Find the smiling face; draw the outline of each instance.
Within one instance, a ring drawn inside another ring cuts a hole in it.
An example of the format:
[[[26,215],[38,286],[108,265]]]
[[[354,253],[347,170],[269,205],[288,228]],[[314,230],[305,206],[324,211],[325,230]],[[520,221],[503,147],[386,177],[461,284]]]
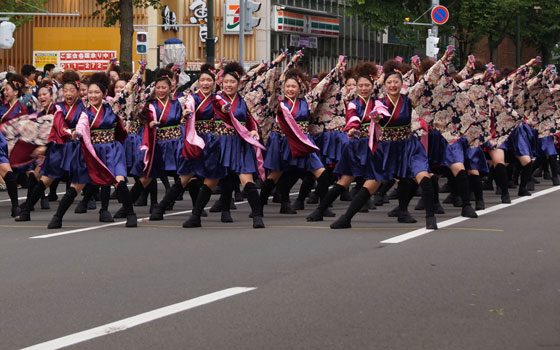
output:
[[[88,85],[84,84],[80,84],[80,90],[79,88],[81,98],[83,98],[87,96],[88,94]]]
[[[88,101],[95,107],[99,107],[101,104],[103,100],[104,96],[104,94],[100,88],[97,84],[91,84],[88,86],[87,93]]]
[[[368,79],[364,77],[359,77],[357,83],[357,88],[358,94],[362,97],[366,99],[373,93],[373,86],[372,82]]]
[[[357,83],[355,79],[351,77],[346,80],[345,85],[348,91],[351,91],[355,89],[357,85]]]
[[[155,86],[155,94],[158,99],[163,100],[167,99],[169,96],[171,92],[171,86],[168,80],[164,79],[157,82]]]
[[[69,106],[72,106],[77,100],[80,96],[79,91],[74,84],[66,83],[63,87],[63,94],[65,103]]]
[[[386,79],[384,84],[387,92],[390,96],[394,97],[399,95],[402,87],[402,80],[399,74],[392,74]]]
[[[211,93],[214,88],[214,81],[210,75],[206,74],[201,74],[198,80],[198,85],[201,92],[205,95],[207,95]]]
[[[293,100],[294,99],[298,96],[300,92],[300,88],[298,82],[294,79],[290,78],[285,81],[284,86],[284,92],[285,96]]]
[[[9,84],[7,84],[4,90],[4,96],[6,100],[6,102],[10,103],[10,104],[18,98],[18,91],[12,88],[13,87]]]
[[[118,80],[115,84],[114,89],[115,94],[117,94],[124,90],[124,89],[126,85],[126,81],[122,80]]]
[[[236,94],[238,90],[239,82],[238,80],[229,74],[226,74],[223,79],[222,83],[224,92],[229,96],[232,96]]]
[[[50,91],[47,87],[43,87],[38,90],[38,100],[41,106],[45,109],[49,107],[52,102],[52,96]]]

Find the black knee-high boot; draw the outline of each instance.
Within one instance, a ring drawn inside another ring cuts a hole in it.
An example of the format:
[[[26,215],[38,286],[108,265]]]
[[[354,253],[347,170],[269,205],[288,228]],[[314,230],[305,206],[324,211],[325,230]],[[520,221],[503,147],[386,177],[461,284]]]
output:
[[[433,195],[433,189],[431,181],[428,177],[424,177],[420,182],[419,186],[421,190],[422,196],[424,198],[426,217],[426,229],[432,229],[436,230],[438,228],[435,216],[434,204]]]
[[[28,175],[28,179],[27,194],[26,201],[20,205],[21,210],[22,209],[26,206],[27,198],[29,198],[33,192],[35,187],[37,184],[37,180],[33,172]],[[32,212],[34,209],[35,208],[31,208]]]
[[[466,171],[462,169],[456,176],[456,181],[458,190],[460,194],[462,201],[462,208],[461,215],[464,217],[477,218],[478,216],[472,207],[470,201],[470,194],[469,183]]]
[[[299,190],[298,196],[294,203],[294,209],[301,210],[305,209],[305,199],[310,193],[315,183],[315,178],[312,173],[306,172],[302,179],[302,183]]]
[[[557,157],[555,156],[549,156],[548,161],[550,168],[551,175],[553,186],[557,186],[560,185],[560,179],[558,175],[559,171],[558,168],[558,164]]]
[[[221,207],[221,222],[228,223],[234,222],[230,211],[233,207],[235,210],[235,204],[233,204],[233,190],[232,183],[226,180],[222,186],[222,194],[220,197],[220,201],[223,201],[224,204]],[[204,210],[201,215],[204,217]]]
[[[435,213],[438,214],[444,214],[445,212],[440,202],[439,193],[439,177],[437,176],[432,176],[431,178],[432,186],[434,194],[434,199]]]
[[[171,186],[167,175],[165,175],[159,178],[162,183],[167,191],[169,190]]]
[[[49,191],[48,200],[50,201],[54,201],[58,200],[57,190],[58,184],[59,186],[60,179],[55,179],[51,185],[50,184]]]
[[[341,193],[345,191],[345,187],[336,183],[327,193],[324,198],[324,200],[320,202],[318,206],[306,219],[309,222],[323,221],[324,212],[328,209],[331,204],[336,200]]]
[[[260,198],[255,183],[250,182],[245,185],[244,190],[251,208],[252,212],[253,224],[253,228],[263,228],[265,227],[262,216],[263,218],[262,206],[260,202]]]
[[[192,211],[192,215],[183,223],[183,227],[186,228],[201,227],[201,218],[202,212],[204,208],[210,199],[212,191],[206,184],[203,184],[200,190],[194,207]]]
[[[88,208],[88,204],[89,202],[93,197],[96,186],[91,184],[88,184],[84,187],[83,192],[83,196],[81,200],[76,207],[74,212],[77,213],[86,213]]]
[[[157,205],[153,210],[150,216],[150,221],[156,221],[163,220],[163,216],[169,204],[175,202],[176,199],[184,190],[182,186],[181,181],[179,181],[174,183],[174,184],[169,190],[161,201]],[[196,203],[197,202],[193,202],[193,208]]]
[[[260,201],[263,206],[267,204],[268,198],[276,185],[276,184],[273,179],[266,179],[262,185],[260,195]]]
[[[11,204],[11,216],[16,217],[20,214],[20,210],[18,201],[17,178],[11,170],[5,174],[4,179],[6,186],[7,191],[10,198]]]
[[[317,179],[317,183],[316,192],[318,193],[320,201],[323,201],[328,191],[330,185],[332,181],[331,175],[329,171],[325,170]]]
[[[157,206],[158,202],[157,196],[158,192],[158,189],[157,182],[154,178],[154,180],[152,180],[148,187],[148,189],[150,197],[150,204],[149,213],[151,214],[154,209]]]
[[[497,184],[501,190],[501,199],[502,203],[506,204],[510,204],[511,202],[509,191],[507,170],[505,164],[500,163],[494,167],[495,175],[495,180]]]
[[[294,203],[293,207],[297,210],[301,210],[305,209],[305,199],[309,194],[313,188],[314,182],[315,184],[315,179],[313,175],[310,173],[306,173],[303,177],[298,196]]]
[[[279,213],[283,214],[297,214],[297,211],[293,208],[292,208],[289,196],[292,183],[291,177],[286,173],[281,176],[277,186],[277,190],[280,194],[281,204]]]
[[[25,206],[21,211],[18,217],[16,217],[15,221],[30,221],[30,213],[31,209],[36,203],[44,194],[46,188],[43,181],[39,180],[35,186],[33,193],[26,199]]]
[[[363,186],[357,193],[354,197],[348,208],[344,214],[340,216],[337,220],[330,225],[330,229],[338,229],[351,228],[351,220],[355,214],[359,212],[362,207],[368,202],[371,196],[368,189]]]
[[[483,197],[483,188],[482,181],[480,175],[470,174],[469,176],[468,174],[469,180],[469,185],[475,196],[475,209],[478,210],[483,210],[485,209],[485,205]]]
[[[52,218],[48,225],[48,229],[56,229],[62,227],[62,220],[64,215],[73,202],[77,194],[76,190],[72,187],[70,187],[61,200],[55,214]]]
[[[130,191],[129,191],[125,181],[120,181],[117,186],[117,195],[122,204],[122,209],[124,209],[125,216],[127,220],[126,223],[126,227],[137,227],[137,218],[134,212],[133,204],[135,200],[135,196],[137,198],[142,190],[142,186],[140,183],[136,183]]]
[[[418,221],[412,217],[408,210],[408,206],[416,191],[416,186],[414,186],[411,179],[401,179],[397,185],[398,207],[398,223],[415,223]]]
[[[112,216],[108,210],[110,198],[111,188],[110,186],[101,186],[100,191],[100,196],[101,208],[99,212],[99,221],[102,222],[114,222],[114,220]]]
[[[529,196],[532,194],[527,190],[527,185],[531,178],[532,172],[532,166],[530,162],[526,165],[521,167],[520,179],[518,193],[519,196]]]
[[[188,183],[186,188],[188,191],[191,198],[191,200],[193,207],[194,207],[197,198],[200,191],[200,187],[202,186],[202,182],[197,179],[196,180],[192,180]],[[181,181],[179,180],[174,183],[176,184]]]
[[[392,188],[396,181],[395,180],[391,180],[391,181],[384,182],[379,189],[374,195],[374,204],[377,206],[383,206],[383,204],[388,203],[388,199],[386,197],[388,191]]]
[[[123,196],[122,194],[124,190],[121,190],[121,195],[119,195],[119,185],[120,187],[122,182],[126,188],[126,184],[124,181],[120,181],[117,187],[117,195],[119,200],[122,204],[121,208],[113,215],[113,218],[127,218],[128,212],[124,202],[122,202]],[[127,186],[127,196],[134,204],[138,198],[141,194],[144,188],[141,182],[137,180],[129,192]]]

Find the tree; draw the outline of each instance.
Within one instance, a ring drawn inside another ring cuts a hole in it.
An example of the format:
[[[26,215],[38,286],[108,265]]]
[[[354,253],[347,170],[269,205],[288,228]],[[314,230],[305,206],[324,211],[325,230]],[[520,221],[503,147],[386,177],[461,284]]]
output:
[[[104,26],[112,26],[119,22],[120,22],[120,34],[121,38],[120,49],[120,62],[122,67],[126,70],[131,70],[132,66],[132,46],[134,29],[133,28],[133,8],[144,8],[153,7],[157,9],[161,8],[161,0],[156,0],[96,0],[97,4],[101,9],[94,12],[93,15],[96,16],[104,12],[106,17],[105,16]]]
[[[431,5],[431,0],[406,0],[398,1],[376,0],[347,0],[350,6],[350,13],[358,17],[361,22],[365,24],[372,30],[383,32],[390,27],[393,31],[395,35],[405,43],[412,43],[417,44],[416,40],[416,35],[410,35],[416,29],[409,25],[404,24],[405,18],[415,18],[420,14],[426,11]]]
[[[35,12],[37,13],[46,11],[41,8],[46,4],[47,0],[27,0],[26,2],[16,1],[8,1],[2,4],[1,8],[1,12]],[[15,24],[18,27],[32,20],[33,16],[8,16],[11,22]]]
[[[455,1],[451,0],[442,2],[442,5],[447,6],[450,13],[450,17],[447,23],[439,28],[439,32],[440,36],[452,36],[458,43],[456,56],[458,60],[459,66],[463,66],[467,60],[467,56],[473,52],[475,46],[485,35],[483,27],[484,6],[487,0],[471,0]]]
[[[557,19],[560,18],[560,7],[556,0],[525,0],[520,7],[519,15],[520,17],[520,34],[522,42],[527,46],[536,48],[540,53],[545,64],[549,62],[552,54],[560,40],[560,24]],[[510,37],[515,38],[516,31],[514,27],[507,33]]]

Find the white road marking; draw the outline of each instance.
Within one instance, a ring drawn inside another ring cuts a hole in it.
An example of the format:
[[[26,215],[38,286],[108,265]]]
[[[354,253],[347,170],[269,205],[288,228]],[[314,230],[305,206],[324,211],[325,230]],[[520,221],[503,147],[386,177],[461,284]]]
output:
[[[253,287],[234,287],[212,293],[171,305],[137,315],[97,327],[31,346],[22,350],[52,350],[66,347],[89,340],[125,330],[133,327],[200,306],[257,289]]]
[[[553,192],[560,190],[560,186],[554,186],[541,191],[533,193],[531,196],[525,196],[512,200],[512,204],[499,204],[488,208],[484,210],[476,211],[479,217],[514,205],[528,201]],[[430,229],[422,228],[381,241],[381,243],[385,243],[394,244],[403,242],[426,234],[435,231]],[[471,218],[460,217],[456,217],[439,223],[438,224],[438,228],[444,228],[470,219]]]

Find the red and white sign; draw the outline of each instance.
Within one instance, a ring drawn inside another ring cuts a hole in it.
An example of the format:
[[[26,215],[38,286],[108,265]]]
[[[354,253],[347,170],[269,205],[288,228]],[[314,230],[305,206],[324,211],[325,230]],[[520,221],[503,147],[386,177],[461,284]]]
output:
[[[64,69],[71,68],[83,72],[93,72],[107,70],[110,58],[117,58],[117,51],[106,51],[88,50],[86,51],[59,51],[59,66]]]
[[[432,21],[436,24],[440,25],[444,24],[448,21],[449,17],[449,13],[448,9],[444,6],[439,5],[437,6],[436,6],[432,9],[431,14]]]

